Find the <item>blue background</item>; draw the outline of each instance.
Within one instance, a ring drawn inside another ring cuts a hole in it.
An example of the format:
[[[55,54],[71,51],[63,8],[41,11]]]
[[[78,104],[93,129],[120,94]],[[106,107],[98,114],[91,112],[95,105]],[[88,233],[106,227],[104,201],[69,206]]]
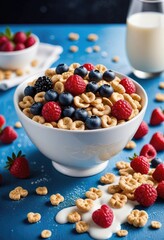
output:
[[[93,186],[98,186],[100,176],[107,172],[113,172],[117,174],[115,167],[116,161],[127,160],[134,152],[139,153],[142,146],[149,142],[153,133],[159,131],[163,132],[163,125],[153,127],[149,125],[149,132],[143,139],[136,141],[137,145],[134,150],[124,150],[110,160],[107,168],[101,173],[91,177],[85,178],[72,178],[61,174],[53,168],[50,160],[43,156],[28,138],[23,128],[16,130],[19,136],[15,142],[9,145],[0,144],[0,172],[3,176],[3,183],[0,187],[0,240],[33,240],[40,239],[41,230],[48,229],[52,230],[52,235],[51,239],[62,240],[66,239],[71,240],[76,239],[87,240],[91,239],[87,233],[80,235],[75,232],[73,224],[68,224],[60,225],[55,222],[55,215],[61,209],[73,205],[76,198],[83,197],[86,190]],[[164,74],[154,79],[140,80],[133,76],[125,52],[125,25],[27,25],[11,25],[13,32],[22,30],[25,31],[30,30],[39,36],[41,42],[44,42],[63,46],[64,51],[60,58],[53,66],[63,62],[70,64],[73,62],[78,62],[82,64],[89,62],[96,64],[100,63],[106,65],[108,68],[128,74],[140,83],[145,89],[149,98],[148,107],[144,119],[148,124],[150,119],[150,115],[153,109],[164,104],[155,101],[155,94],[159,92],[163,93],[163,90],[159,89],[159,82],[164,81]],[[164,224],[163,215],[163,202],[158,200],[156,204],[146,209],[149,215],[149,219],[147,225],[143,228],[137,229],[126,224],[121,227],[129,230],[129,235],[123,239],[144,240],[152,240],[156,239],[160,240],[164,240],[164,227],[158,230],[153,230],[149,227],[152,220],[157,220]],[[30,178],[25,180],[20,180],[13,177],[4,168],[7,157],[11,155],[13,151],[17,153],[20,149],[24,153],[29,161],[31,172]],[[15,88],[4,92],[0,91],[0,114],[4,115],[6,119],[6,125],[13,126],[18,119],[13,106],[13,96]],[[21,186],[29,191],[29,194],[26,198],[19,201],[11,201],[8,196],[9,192],[17,186]],[[41,221],[35,224],[28,224],[26,217],[27,213],[31,211],[38,212],[42,215]],[[56,207],[52,206],[49,201],[49,197],[53,194],[58,192],[65,197],[65,201]],[[45,196],[39,196],[34,193],[37,186],[47,186],[49,193]],[[86,47],[92,46],[97,45],[101,46],[101,51],[97,53],[91,53],[89,54],[85,52]],[[96,33],[99,37],[98,41],[94,44],[86,40],[88,33]],[[68,33],[75,32],[79,33],[80,37],[78,41],[72,42],[68,40]],[[68,52],[71,45],[77,45],[80,50],[76,53]],[[117,64],[111,61],[114,56],[119,56],[120,60]],[[164,153],[160,152],[157,156],[164,159]],[[119,239],[114,233],[111,239]],[[1,26],[2,32],[6,26]]]

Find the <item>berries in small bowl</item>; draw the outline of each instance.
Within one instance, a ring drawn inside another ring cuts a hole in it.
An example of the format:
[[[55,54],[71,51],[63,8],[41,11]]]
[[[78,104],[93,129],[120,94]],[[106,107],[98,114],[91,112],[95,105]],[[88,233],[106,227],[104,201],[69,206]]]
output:
[[[5,69],[15,70],[16,69],[25,67],[27,65],[34,59],[38,49],[39,43],[39,39],[36,35],[29,32],[28,33],[21,31],[14,33],[11,32],[10,28],[6,28],[4,32],[0,37],[0,68]]]

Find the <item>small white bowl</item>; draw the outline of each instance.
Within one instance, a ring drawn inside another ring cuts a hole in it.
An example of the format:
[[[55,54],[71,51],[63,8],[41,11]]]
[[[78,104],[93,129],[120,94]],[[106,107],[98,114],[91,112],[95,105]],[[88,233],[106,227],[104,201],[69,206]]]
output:
[[[0,68],[4,69],[13,70],[21,68],[23,68],[26,66],[34,59],[38,49],[39,43],[40,42],[38,37],[36,35],[32,34],[36,41],[32,46],[22,50],[9,52],[0,51]]]
[[[31,140],[44,155],[48,158],[52,160],[53,165],[58,171],[62,173],[70,176],[81,177],[90,176],[98,173],[105,169],[108,164],[108,160],[121,151],[125,146],[132,138],[138,128],[140,124],[143,119],[147,106],[148,100],[147,95],[143,88],[138,83],[131,79],[136,86],[137,92],[142,98],[142,109],[137,116],[123,124],[108,128],[103,129],[79,131],[56,129],[58,128],[51,128],[37,123],[26,116],[19,108],[18,103],[23,97],[23,92],[28,82],[32,81],[32,80],[44,75],[43,71],[32,76],[25,81],[20,85],[17,88],[14,95],[14,103],[16,111],[21,122],[27,134]],[[116,75],[121,78],[126,77],[126,76],[116,72]]]

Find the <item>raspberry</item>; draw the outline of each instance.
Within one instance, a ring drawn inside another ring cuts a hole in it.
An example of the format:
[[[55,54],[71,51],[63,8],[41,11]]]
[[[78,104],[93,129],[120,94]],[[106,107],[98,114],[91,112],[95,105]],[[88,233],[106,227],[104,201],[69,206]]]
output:
[[[26,41],[25,44],[26,48],[30,47],[35,44],[36,41],[34,37],[33,36],[29,36]]]
[[[12,42],[8,41],[4,43],[1,47],[1,51],[5,51],[9,52],[14,50],[14,44]]]
[[[143,137],[147,134],[149,130],[148,126],[146,122],[142,121],[136,132],[134,136],[135,139],[139,139]]]
[[[22,50],[25,49],[25,45],[22,43],[17,43],[14,49],[14,51]]]
[[[83,78],[78,75],[73,75],[69,77],[66,81],[64,86],[66,91],[70,92],[71,93],[75,96],[81,94],[85,92],[86,86],[85,82],[84,82]]]
[[[17,43],[25,43],[25,42],[27,38],[26,34],[23,32],[17,32],[14,36],[14,42]]]
[[[0,36],[0,45],[4,44],[5,42],[9,41],[7,37],[5,36]]]
[[[154,147],[150,144],[145,144],[142,148],[140,152],[140,156],[145,156],[148,160],[149,161],[150,161],[156,157],[157,153]]]
[[[152,175],[155,181],[156,180],[158,182],[160,182],[164,180],[164,163],[160,163],[156,168]]]
[[[158,184],[157,189],[158,196],[162,198],[163,200],[164,198],[164,180],[162,181]]]
[[[161,124],[163,121],[164,123],[164,112],[159,108],[155,108],[152,112],[150,119],[150,124],[153,126]]]
[[[94,65],[90,63],[87,63],[83,64],[83,66],[84,67],[89,71],[93,70],[94,69],[95,69]]]
[[[0,128],[2,128],[2,127],[5,123],[5,119],[3,115],[0,115]]]
[[[150,141],[150,144],[153,145],[153,146],[156,150],[157,152],[160,151],[164,150],[164,137],[162,133],[161,132],[157,132],[155,133],[154,133]]]
[[[128,120],[128,119],[130,116],[132,112],[132,108],[130,104],[125,100],[119,99],[121,100],[119,100],[115,103],[114,104],[112,107],[111,111],[112,115],[118,119],[119,120]]]
[[[135,153],[133,158],[130,158],[130,160],[132,160],[130,164],[130,165],[133,169],[136,172],[140,172],[142,174],[147,174],[149,171],[150,166],[148,161],[146,157],[142,156],[137,156]]]
[[[94,222],[98,225],[103,228],[108,228],[112,224],[114,216],[112,209],[108,206],[104,204],[105,205],[102,205],[100,209],[97,210],[92,213],[92,218]]]
[[[16,132],[12,127],[8,126],[6,127],[2,130],[2,131],[0,135],[0,139],[2,143],[9,144],[13,142],[18,136]]]
[[[47,122],[51,122],[59,120],[61,116],[61,112],[62,112],[61,108],[58,103],[51,101],[49,102],[48,102],[45,104],[44,105],[42,109],[42,115]]]
[[[126,93],[131,94],[136,92],[136,88],[133,82],[131,82],[133,81],[127,78],[123,78],[120,82],[121,85],[125,88],[126,92]]]
[[[157,192],[156,190],[152,185],[148,184],[143,184],[137,188],[134,193],[134,196],[137,201],[143,206],[148,207],[152,205],[153,205],[157,198]]]
[[[43,77],[39,77],[35,83],[34,87],[35,87],[37,93],[40,92],[45,91],[45,92],[51,89],[52,89],[53,84],[50,78],[46,76],[41,76]]]

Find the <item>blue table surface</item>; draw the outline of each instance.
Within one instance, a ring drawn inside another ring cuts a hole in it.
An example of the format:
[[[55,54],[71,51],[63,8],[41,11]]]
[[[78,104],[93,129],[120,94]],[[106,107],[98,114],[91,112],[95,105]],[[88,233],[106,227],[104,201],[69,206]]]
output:
[[[153,127],[149,125],[149,132],[143,139],[136,141],[137,145],[135,149],[129,151],[124,150],[110,160],[107,168],[101,173],[91,177],[83,178],[75,178],[62,175],[53,168],[50,160],[43,156],[28,138],[23,128],[16,130],[19,136],[14,143],[7,145],[0,144],[0,172],[3,176],[3,183],[0,187],[0,240],[33,240],[40,239],[40,234],[43,229],[49,229],[53,232],[51,239],[62,240],[66,239],[71,240],[75,239],[88,240],[92,238],[86,233],[81,235],[76,233],[74,228],[74,224],[68,224],[60,225],[55,220],[55,216],[60,209],[73,205],[76,198],[83,197],[86,190],[93,186],[97,187],[100,176],[107,172],[117,172],[114,168],[116,161],[127,160],[134,152],[139,153],[142,146],[149,142],[153,133],[159,131],[163,132],[163,125]],[[164,81],[164,75],[152,79],[146,80],[138,79],[132,75],[130,66],[126,57],[125,42],[126,29],[125,25],[95,25],[53,25],[10,25],[14,32],[20,30],[26,31],[30,30],[39,36],[41,42],[49,43],[62,46],[64,50],[60,58],[53,66],[63,62],[70,64],[73,62],[78,62],[82,64],[89,62],[96,64],[100,63],[106,65],[108,68],[128,74],[141,84],[147,92],[149,100],[148,107],[144,119],[149,124],[150,115],[153,109],[163,104],[155,101],[155,94],[164,90],[159,89],[159,82]],[[149,215],[149,219],[147,225],[143,228],[137,229],[126,224],[121,226],[130,232],[124,239],[155,240],[153,239],[164,240],[164,234],[163,202],[158,200],[156,204],[146,209]],[[10,156],[13,151],[17,153],[20,149],[24,153],[29,161],[31,172],[30,178],[25,180],[20,180],[10,175],[8,171],[4,169],[7,156]],[[18,119],[13,104],[13,96],[15,87],[5,92],[0,91],[0,114],[4,115],[8,125],[13,126]],[[11,190],[17,186],[21,186],[29,191],[29,196],[19,201],[11,201],[8,195]],[[65,201],[56,207],[51,206],[49,199],[50,195],[59,192],[65,197]],[[26,217],[27,213],[31,211],[38,212],[42,215],[41,221],[36,224],[28,224]],[[49,191],[47,196],[40,197],[35,194],[36,187],[46,185]],[[157,230],[153,230],[149,227],[152,220],[159,220],[163,225],[162,229]],[[86,53],[85,48],[98,44],[101,48],[101,52]],[[95,33],[100,37],[96,43],[90,42],[86,40],[88,33]],[[73,32],[79,33],[80,37],[79,41],[71,42],[68,38],[68,33]],[[68,48],[72,45],[78,45],[79,51],[75,53],[71,53]],[[116,63],[112,62],[113,56],[119,56],[120,61]],[[157,156],[164,159],[164,152],[159,152]],[[0,31],[4,30],[6,26],[0,25]],[[111,239],[118,239],[115,233]]]

